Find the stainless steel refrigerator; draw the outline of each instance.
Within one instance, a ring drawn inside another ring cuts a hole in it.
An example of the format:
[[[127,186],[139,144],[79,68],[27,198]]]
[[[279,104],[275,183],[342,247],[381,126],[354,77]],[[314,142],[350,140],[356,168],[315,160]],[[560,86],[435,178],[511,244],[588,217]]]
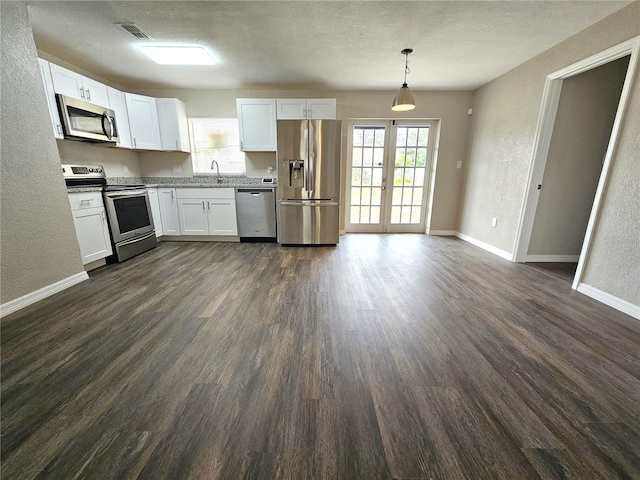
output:
[[[341,132],[341,121],[333,120],[279,120],[277,124],[278,149],[277,153],[278,177],[277,190],[278,242],[282,244],[297,245],[336,245],[339,241],[339,211]]]

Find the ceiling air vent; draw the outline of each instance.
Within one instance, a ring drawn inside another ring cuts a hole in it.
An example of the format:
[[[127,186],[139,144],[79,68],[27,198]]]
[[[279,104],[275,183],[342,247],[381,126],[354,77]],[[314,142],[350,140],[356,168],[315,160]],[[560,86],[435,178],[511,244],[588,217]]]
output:
[[[151,36],[144,31],[136,25],[132,23],[116,23],[116,25],[119,25],[130,33],[130,34],[139,39],[151,39]]]

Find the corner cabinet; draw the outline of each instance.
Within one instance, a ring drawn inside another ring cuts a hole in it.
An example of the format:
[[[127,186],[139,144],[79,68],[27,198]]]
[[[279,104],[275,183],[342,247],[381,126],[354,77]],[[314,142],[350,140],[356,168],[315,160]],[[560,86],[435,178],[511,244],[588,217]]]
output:
[[[336,119],[336,98],[321,98],[317,99],[276,99],[277,113],[277,120],[315,119]]]
[[[85,265],[110,256],[113,252],[106,215],[101,193],[99,192],[89,192],[85,193],[68,193],[75,228],[83,264]]]
[[[240,150],[245,152],[256,151],[276,151],[277,147],[276,124],[276,99],[257,99],[237,98],[236,100],[240,139]]]
[[[155,98],[136,94],[125,93],[125,99],[129,120],[131,136],[134,149],[151,150],[162,150],[160,130],[158,118],[157,104]]]
[[[165,151],[175,151],[190,152],[190,147],[187,116],[185,103],[175,98],[156,98],[161,141],[161,148]]]
[[[177,192],[180,223],[180,231],[182,235],[207,236],[238,236],[235,200],[235,193],[233,188],[177,188]]]

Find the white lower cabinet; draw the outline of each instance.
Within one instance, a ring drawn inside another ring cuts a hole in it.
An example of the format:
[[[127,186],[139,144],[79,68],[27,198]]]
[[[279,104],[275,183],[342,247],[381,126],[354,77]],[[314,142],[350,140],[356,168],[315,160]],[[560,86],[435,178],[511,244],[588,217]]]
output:
[[[177,188],[180,222],[180,230],[182,235],[236,236],[238,235],[234,188]]]
[[[180,222],[180,231],[182,235],[208,235],[209,233],[207,210],[207,201],[202,199],[179,199],[178,203]]]
[[[85,265],[101,259],[105,258],[113,253],[112,248],[107,220],[106,213],[100,192],[88,192],[86,193],[70,193],[69,197],[75,228],[83,263]]]
[[[157,190],[159,207],[162,224],[162,229],[163,235],[181,235],[178,208],[178,201],[175,188],[158,188]]]
[[[151,206],[152,215],[156,237],[159,237],[163,235],[162,217],[161,214],[157,188],[148,188],[148,192]]]

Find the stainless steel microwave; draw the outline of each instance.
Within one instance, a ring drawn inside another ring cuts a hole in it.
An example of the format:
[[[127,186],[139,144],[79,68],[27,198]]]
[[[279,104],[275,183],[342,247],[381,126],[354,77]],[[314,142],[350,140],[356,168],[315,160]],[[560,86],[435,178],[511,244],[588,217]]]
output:
[[[63,126],[64,135],[65,139],[77,140],[91,142],[102,142],[115,143],[119,141],[114,111],[110,109],[79,100],[60,94],[56,94],[56,98]]]

